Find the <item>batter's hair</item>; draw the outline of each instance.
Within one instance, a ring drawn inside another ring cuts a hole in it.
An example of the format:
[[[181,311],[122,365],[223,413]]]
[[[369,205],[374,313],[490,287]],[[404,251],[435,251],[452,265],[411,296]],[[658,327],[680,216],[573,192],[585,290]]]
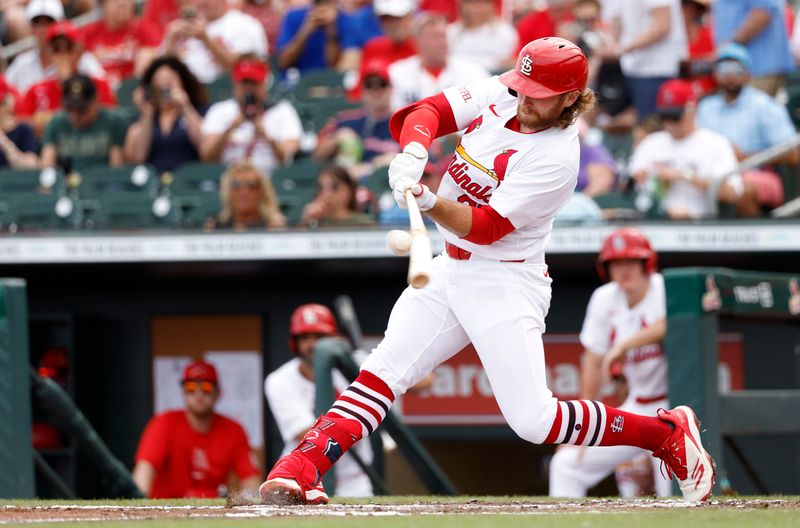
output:
[[[596,97],[592,89],[586,87],[580,94],[576,101],[570,106],[563,110],[559,118],[553,125],[562,128],[566,128],[576,122],[577,118],[582,114],[592,109],[596,103]],[[568,96],[565,93],[563,97]]]

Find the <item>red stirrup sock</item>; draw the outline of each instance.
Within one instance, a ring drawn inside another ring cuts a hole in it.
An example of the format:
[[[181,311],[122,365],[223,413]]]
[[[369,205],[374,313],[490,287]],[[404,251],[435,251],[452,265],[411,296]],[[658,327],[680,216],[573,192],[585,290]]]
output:
[[[659,418],[639,415],[623,411],[592,400],[574,400],[570,401],[559,401],[555,420],[544,443],[549,444],[569,444],[591,446],[610,446],[625,445],[638,447],[653,451],[659,448],[672,433],[673,429]]]
[[[394,395],[384,381],[367,371],[362,371],[354,382],[342,393],[328,412],[319,418],[295,449],[311,461],[319,472],[320,476],[325,474],[336,461],[356,442],[363,437],[373,433],[384,419],[394,401]]]

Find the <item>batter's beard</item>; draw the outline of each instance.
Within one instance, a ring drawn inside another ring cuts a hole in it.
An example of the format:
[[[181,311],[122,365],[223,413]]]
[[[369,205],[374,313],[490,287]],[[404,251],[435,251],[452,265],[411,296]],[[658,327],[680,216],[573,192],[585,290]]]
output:
[[[536,130],[542,130],[550,127],[557,123],[561,116],[562,109],[558,108],[551,113],[546,115],[541,115],[537,113],[535,115],[523,113],[520,107],[518,108],[517,117],[518,122],[523,126],[529,129]]]

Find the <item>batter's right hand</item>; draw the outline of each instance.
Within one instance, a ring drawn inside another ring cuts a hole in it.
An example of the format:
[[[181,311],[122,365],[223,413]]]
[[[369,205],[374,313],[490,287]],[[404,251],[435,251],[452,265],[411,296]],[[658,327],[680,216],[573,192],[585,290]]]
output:
[[[415,183],[419,181],[427,164],[428,156],[427,150],[419,142],[412,142],[405,146],[403,151],[395,156],[390,163],[388,173],[389,184],[392,189],[395,189],[397,182],[402,178],[411,178]]]

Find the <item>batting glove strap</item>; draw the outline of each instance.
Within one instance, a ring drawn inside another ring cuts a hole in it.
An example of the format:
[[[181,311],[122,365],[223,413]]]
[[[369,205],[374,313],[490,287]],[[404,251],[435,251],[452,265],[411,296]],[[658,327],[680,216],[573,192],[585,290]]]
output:
[[[405,199],[405,191],[410,189],[414,196],[419,207],[420,211],[424,212],[429,210],[435,206],[438,197],[425,185],[414,182],[411,178],[400,178],[393,189],[393,197],[400,208],[405,209],[408,207]]]
[[[427,150],[418,142],[410,142],[403,150],[403,151],[395,156],[390,163],[388,172],[389,180],[389,184],[392,189],[396,189],[397,181],[401,178],[409,178],[416,182],[418,182],[422,175],[427,164],[428,158]]]

